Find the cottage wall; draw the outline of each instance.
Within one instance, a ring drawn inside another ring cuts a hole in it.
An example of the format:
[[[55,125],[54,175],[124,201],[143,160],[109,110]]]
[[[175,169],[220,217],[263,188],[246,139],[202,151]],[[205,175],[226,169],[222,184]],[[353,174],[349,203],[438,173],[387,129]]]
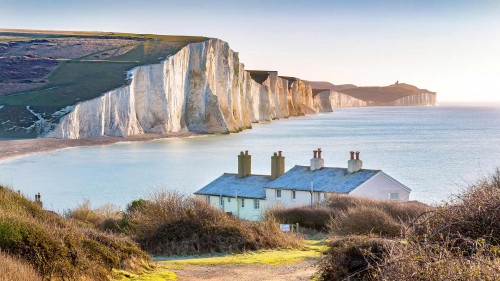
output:
[[[292,194],[292,190],[281,189],[281,198],[276,198],[276,189],[266,188],[266,209],[272,206],[279,205],[283,207],[300,206],[311,206],[311,195],[310,191],[295,191],[295,199],[293,199]],[[317,203],[318,193],[314,191],[313,199],[315,204]],[[319,193],[319,198],[321,202],[325,198],[324,193]]]
[[[391,193],[397,193],[398,195],[399,201],[408,201],[410,192],[388,177],[384,174],[380,172],[348,194],[350,195],[379,200],[386,200],[391,199],[390,196]]]
[[[197,194],[196,197],[198,199],[208,203],[212,206],[219,209],[223,210],[225,212],[231,212],[233,216],[238,216],[239,218],[256,221],[260,219],[263,211],[265,207],[265,199],[255,199],[259,201],[259,207],[257,210],[254,205],[254,199],[244,198],[240,198],[228,197],[223,196],[223,205],[220,204],[220,196],[201,195]],[[242,206],[242,201],[244,201],[244,206]]]

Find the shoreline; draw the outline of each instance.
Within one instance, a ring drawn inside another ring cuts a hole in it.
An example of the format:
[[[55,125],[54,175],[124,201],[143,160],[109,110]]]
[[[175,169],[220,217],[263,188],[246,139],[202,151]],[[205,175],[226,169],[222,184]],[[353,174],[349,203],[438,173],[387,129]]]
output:
[[[101,146],[110,145],[118,143],[135,142],[142,142],[162,139],[199,136],[206,135],[204,134],[186,132],[184,133],[173,133],[165,135],[161,134],[147,134],[122,137],[104,137],[80,139],[65,139],[45,138],[29,139],[7,140],[0,140],[0,161],[30,155],[55,151],[67,148],[93,146]]]

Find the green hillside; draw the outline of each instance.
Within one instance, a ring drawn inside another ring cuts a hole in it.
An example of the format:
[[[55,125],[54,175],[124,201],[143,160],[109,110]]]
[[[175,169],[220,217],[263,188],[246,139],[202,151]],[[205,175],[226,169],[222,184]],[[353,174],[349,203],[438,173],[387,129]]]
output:
[[[67,106],[97,97],[103,93],[126,84],[127,72],[137,66],[157,63],[174,54],[189,43],[203,41],[209,39],[204,37],[172,36],[145,34],[71,32],[57,32],[0,30],[0,68],[4,69],[0,78],[0,110],[0,137],[34,137],[38,133],[36,128],[27,129],[39,119],[34,112],[49,121],[57,121],[58,116],[52,115]]]

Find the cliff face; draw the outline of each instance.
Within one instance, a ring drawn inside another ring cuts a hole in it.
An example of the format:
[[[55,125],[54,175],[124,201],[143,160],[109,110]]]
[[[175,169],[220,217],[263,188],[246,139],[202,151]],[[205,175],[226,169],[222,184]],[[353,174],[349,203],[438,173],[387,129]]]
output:
[[[430,93],[421,93],[419,94],[415,94],[398,99],[394,101],[383,104],[381,105],[398,106],[434,106],[436,103],[436,94]]]
[[[314,96],[315,107],[319,109],[320,112],[332,112],[334,108],[339,107],[358,107],[367,106],[367,102],[353,97],[345,94],[329,90],[327,90],[320,92]]]
[[[174,55],[160,63],[138,67],[130,71],[130,81],[129,85],[112,90],[97,98],[77,104],[72,111],[60,119],[54,130],[48,133],[48,137],[71,139],[107,136],[127,136],[148,133],[166,134],[174,132],[222,133],[237,132],[251,127],[251,123],[316,113],[319,109],[313,98],[311,86],[300,79],[279,77],[276,72],[270,72],[265,81],[255,81],[240,62],[237,53],[230,49],[227,43],[217,39],[211,39],[203,42],[189,44]]]

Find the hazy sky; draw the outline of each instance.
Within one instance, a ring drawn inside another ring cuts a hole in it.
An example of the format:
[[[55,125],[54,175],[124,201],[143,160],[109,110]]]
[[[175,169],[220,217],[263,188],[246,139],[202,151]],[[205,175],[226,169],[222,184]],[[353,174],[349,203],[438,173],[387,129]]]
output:
[[[54,0],[0,0],[0,28],[107,31],[168,34],[199,35],[220,38],[228,42],[234,50],[240,52],[240,57],[247,69],[279,70],[280,74],[299,77],[304,79],[329,81],[335,84],[353,83],[359,85],[387,85],[399,80],[438,92],[439,101],[500,101],[500,1],[463,0],[435,1],[428,0],[372,1],[349,0],[343,1],[259,1],[167,1],[143,0],[127,1],[90,0],[82,1]]]

